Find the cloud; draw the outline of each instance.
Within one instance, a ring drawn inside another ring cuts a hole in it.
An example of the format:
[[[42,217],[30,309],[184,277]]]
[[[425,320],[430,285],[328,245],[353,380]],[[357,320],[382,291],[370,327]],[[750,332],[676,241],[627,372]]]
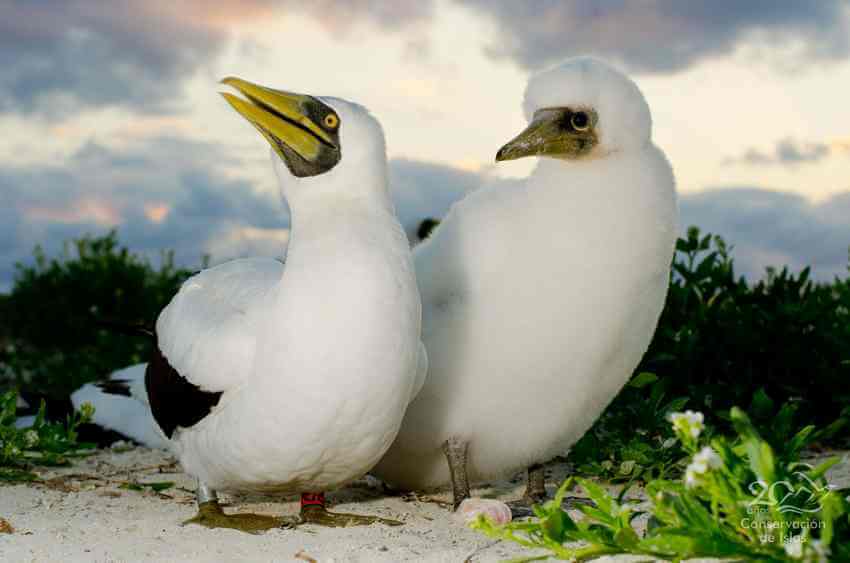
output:
[[[224,35],[222,31],[205,25],[203,19],[193,22],[176,18],[172,12],[156,9],[156,3],[122,1],[99,3],[82,0],[62,0],[35,2],[20,0],[6,6],[0,27],[0,62],[4,70],[0,78],[0,111],[30,112],[37,109],[52,114],[74,111],[80,105],[93,106],[111,104],[122,104],[153,111],[173,109],[173,101],[179,92],[179,83],[220,48]]]
[[[786,138],[778,142],[771,153],[766,153],[754,148],[747,149],[740,157],[724,159],[723,164],[772,165],[796,166],[800,164],[817,162],[829,156],[833,152],[838,152],[837,148],[833,149],[832,145],[825,143],[803,143],[790,138]]]
[[[764,0],[741,2],[734,0],[707,2],[700,0],[651,0],[640,2],[625,2],[621,0],[592,0],[517,2],[510,0],[458,0],[463,3],[491,16],[499,28],[497,36],[487,49],[494,58],[508,58],[529,69],[537,69],[569,56],[590,53],[617,60],[634,71],[667,73],[681,70],[705,58],[728,54],[741,45],[749,43],[771,47],[796,47],[802,59],[834,59],[846,57],[850,48],[847,3],[843,0],[824,0],[816,2],[801,2],[797,0]]]
[[[304,12],[318,21],[333,33],[344,33],[354,24],[365,20],[386,30],[393,31],[399,30],[412,23],[429,21],[433,14],[434,4],[433,0],[420,0],[408,2],[389,2],[385,0],[346,0],[341,2],[333,0],[290,0],[283,3],[287,8]]]
[[[257,192],[247,182],[228,179],[224,169],[235,164],[214,145],[165,137],[140,142],[120,151],[93,144],[86,145],[60,167],[10,167],[0,170],[0,242],[0,288],[9,289],[15,261],[29,261],[35,244],[41,244],[50,255],[59,251],[64,241],[87,234],[102,234],[117,227],[120,240],[131,249],[156,258],[162,249],[174,249],[178,264],[197,266],[205,253],[219,260],[245,255],[280,256],[283,251],[288,223],[286,210],[278,197]]]
[[[134,250],[156,259],[162,249],[174,249],[178,264],[197,267],[203,254],[211,254],[214,263],[240,256],[282,256],[288,237],[289,216],[277,194],[260,193],[244,181],[228,179],[227,171],[241,166],[215,145],[170,137],[141,140],[118,151],[90,142],[59,167],[8,167],[0,170],[0,291],[10,288],[14,261],[30,261],[33,247],[40,243],[51,256],[61,250],[63,242],[87,233],[102,234],[116,226],[120,241]],[[711,189],[681,197],[682,228],[692,225],[723,236],[733,246],[737,270],[752,280],[762,277],[765,267],[787,265],[796,270],[811,264],[816,278],[827,280],[847,273],[847,249],[850,244],[850,191],[814,205],[802,196],[750,187]],[[401,222],[412,241],[423,218],[442,218],[454,202],[473,190],[519,182],[433,163],[396,158],[390,164],[391,193]]]
[[[179,110],[181,84],[185,79],[214,60],[225,45],[232,27],[242,21],[268,17],[277,12],[299,12],[317,20],[332,34],[344,33],[354,22],[367,21],[391,30],[429,18],[432,2],[391,3],[374,0],[352,0],[344,2],[295,0],[280,3],[269,0],[240,0],[171,2],[166,0],[92,2],[88,0],[12,0],[4,4],[0,27],[0,112],[43,112],[50,115],[60,115],[85,107],[119,105],[147,112],[171,112]]]
[[[794,272],[810,264],[817,279],[829,280],[836,275],[847,277],[848,249],[850,245],[850,224],[846,219],[850,214],[850,192],[841,193],[815,205],[803,197],[792,193],[766,190],[755,187],[713,189],[682,197],[680,203],[682,226],[697,225],[705,232],[719,234],[734,246],[733,254],[737,271],[751,279],[760,279],[768,266],[780,267],[787,264]]]

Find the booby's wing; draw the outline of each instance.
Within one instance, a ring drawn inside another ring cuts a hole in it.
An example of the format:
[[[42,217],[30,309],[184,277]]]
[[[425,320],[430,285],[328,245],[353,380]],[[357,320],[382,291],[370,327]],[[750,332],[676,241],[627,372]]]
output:
[[[217,403],[222,393],[238,386],[250,376],[256,348],[258,330],[272,290],[283,276],[283,263],[266,257],[234,260],[203,271],[186,281],[177,294],[159,316],[156,326],[157,348],[147,368],[146,385],[152,412],[163,431],[169,438],[177,426],[190,427],[206,416]]]
[[[452,205],[447,215],[422,243],[413,248],[413,254],[423,309],[423,340],[428,341],[428,335],[438,329],[439,318],[450,318],[454,315],[461,314],[471,287],[481,281],[469,276],[468,271],[487,271],[487,264],[502,262],[501,256],[496,260],[491,256],[503,253],[504,242],[517,235],[510,228],[512,217],[509,211],[523,205],[524,193],[505,185],[492,185],[475,191]]]
[[[429,365],[427,351],[424,344],[420,340],[418,354],[417,371],[410,397],[408,403],[412,402],[416,397],[424,384],[427,376]]]

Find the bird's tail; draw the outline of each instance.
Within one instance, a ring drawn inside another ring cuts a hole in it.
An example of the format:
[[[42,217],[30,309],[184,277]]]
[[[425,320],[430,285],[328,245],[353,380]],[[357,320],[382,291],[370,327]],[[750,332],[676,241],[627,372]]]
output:
[[[114,431],[143,445],[153,448],[168,449],[168,442],[161,432],[152,415],[144,382],[146,364],[137,364],[112,373],[109,379],[84,385],[71,395],[71,401],[78,410],[83,403],[89,403],[95,408],[92,422],[109,430]]]
[[[154,326],[149,324],[140,322],[135,323],[131,323],[107,317],[95,317],[91,319],[91,323],[97,327],[111,330],[118,333],[130,336],[143,336],[149,338],[156,339]]]

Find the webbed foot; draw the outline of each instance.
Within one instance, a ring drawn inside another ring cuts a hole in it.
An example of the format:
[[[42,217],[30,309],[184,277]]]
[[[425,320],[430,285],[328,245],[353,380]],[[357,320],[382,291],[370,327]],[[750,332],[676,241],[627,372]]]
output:
[[[534,516],[532,506],[544,504],[549,498],[545,495],[540,495],[538,496],[524,496],[517,500],[509,501],[506,503],[510,509],[513,518],[521,518]]]
[[[302,522],[327,527],[342,527],[365,526],[377,523],[389,526],[401,526],[404,522],[374,516],[331,512],[326,509],[324,493],[303,493],[301,499],[300,518]]]
[[[196,524],[211,528],[229,528],[252,534],[258,534],[271,529],[292,528],[302,522],[298,516],[282,517],[249,513],[226,514],[216,500],[201,503],[196,516],[182,523],[183,525]]]

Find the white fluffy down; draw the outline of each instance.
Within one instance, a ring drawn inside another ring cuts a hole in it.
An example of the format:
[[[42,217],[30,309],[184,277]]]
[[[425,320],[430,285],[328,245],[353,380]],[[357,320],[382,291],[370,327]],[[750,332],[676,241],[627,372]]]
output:
[[[449,483],[449,471],[440,446],[451,436],[469,441],[469,476],[474,480],[493,478],[563,454],[591,425],[629,377],[648,346],[663,305],[677,229],[677,211],[673,173],[662,152],[651,143],[649,111],[641,93],[630,80],[604,64],[591,59],[574,59],[532,78],[526,94],[526,113],[550,106],[591,107],[599,113],[600,145],[588,158],[572,161],[542,158],[524,184],[478,190],[453,206],[443,224],[413,253],[423,302],[423,337],[431,364],[426,384],[408,410],[397,440],[372,473],[389,482],[405,488],[428,488]]]
[[[584,107],[594,109],[600,118],[595,130],[600,138],[600,146],[604,152],[624,150],[638,150],[651,141],[651,116],[649,107],[638,87],[630,78],[604,63],[591,57],[574,58],[565,63],[534,75],[528,83],[523,104],[524,113],[529,121],[537,109],[570,106],[576,109]]]

